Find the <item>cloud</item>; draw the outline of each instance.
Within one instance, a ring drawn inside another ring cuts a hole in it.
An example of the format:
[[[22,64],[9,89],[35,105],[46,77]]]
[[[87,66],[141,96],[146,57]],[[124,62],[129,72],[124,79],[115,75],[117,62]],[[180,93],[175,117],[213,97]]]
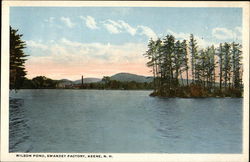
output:
[[[30,53],[30,58],[27,60],[26,65],[28,73],[28,77],[31,78],[38,75],[44,75],[55,79],[66,78],[72,78],[74,79],[82,74],[89,77],[101,77],[105,75],[110,75],[114,74],[118,72],[128,72],[140,74],[150,75],[149,70],[145,65],[147,60],[143,55],[147,47],[144,43],[125,43],[120,45],[116,45],[108,43],[84,43],[72,41],[65,38],[63,38],[52,44],[49,41],[43,44],[35,41],[30,41],[32,46],[28,46],[36,51],[44,47],[47,48],[46,55],[37,55]]]
[[[115,21],[113,20],[107,19],[109,20],[105,20],[103,23],[105,27],[110,33],[114,34],[123,33],[121,32],[125,33],[126,32],[133,36],[136,34],[137,29],[133,27],[126,22],[122,20]]]
[[[182,39],[189,40],[190,34],[188,33],[183,33],[181,32],[177,33],[171,30],[167,30],[167,33],[172,35],[176,38],[178,39]]]
[[[97,24],[94,18],[90,16],[85,16],[87,17],[81,16],[80,17],[81,19],[85,21],[86,26],[91,29],[98,29]]]
[[[136,34],[136,30],[138,29],[132,27],[127,23],[121,20],[117,21],[119,22],[123,29],[129,33],[134,36]]]
[[[150,28],[149,27],[140,25],[141,26],[138,26],[139,33],[140,35],[144,35],[148,37],[148,38],[152,38],[153,40],[157,39],[157,34]]]
[[[47,50],[49,48],[47,46],[41,43],[31,40],[26,40],[28,41],[25,41],[28,47],[34,48],[38,48],[43,50]]]
[[[104,25],[107,30],[112,34],[116,34],[121,33],[120,29],[121,27],[122,26],[118,23],[112,20],[107,20],[103,22]]]
[[[210,41],[206,40],[202,37],[195,35],[194,36],[195,40],[197,41],[197,45],[201,48],[205,48],[212,45],[217,46],[218,46],[218,43],[217,43]],[[167,30],[167,33],[172,35],[177,39],[182,40],[186,39],[185,40],[189,41],[190,37],[190,33],[186,33],[180,32],[178,33],[171,30]]]
[[[221,40],[232,39],[235,37],[235,33],[233,31],[226,28],[214,28],[212,31],[212,35],[216,38]]]
[[[60,20],[64,23],[70,28],[72,28],[76,25],[73,23],[72,23],[70,18],[66,17],[61,17]]]
[[[119,20],[115,21],[115,20],[108,19],[100,22],[107,31],[112,34],[128,33],[132,36],[135,36],[136,34],[140,35],[144,35],[150,38],[156,39],[157,37],[156,33],[150,28],[146,26],[139,25],[135,27],[132,26],[128,23],[123,20]],[[93,17],[89,16],[83,17],[85,16],[80,16],[81,19],[85,21],[87,27],[91,29],[98,29],[97,24],[97,23]]]
[[[238,26],[233,29],[221,28],[218,27],[213,29],[212,32],[213,37],[217,38],[215,39],[224,40],[229,40],[227,39],[236,40],[241,40],[242,38],[242,28]]]

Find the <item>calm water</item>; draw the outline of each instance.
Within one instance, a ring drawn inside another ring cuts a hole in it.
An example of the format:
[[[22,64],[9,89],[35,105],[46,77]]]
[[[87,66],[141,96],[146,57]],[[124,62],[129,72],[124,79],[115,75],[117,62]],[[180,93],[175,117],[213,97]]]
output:
[[[21,90],[16,93],[10,93],[10,152],[105,152],[128,153],[242,153],[242,99],[236,98],[218,98],[196,99],[165,98],[149,97],[150,91],[128,91],[84,90]]]

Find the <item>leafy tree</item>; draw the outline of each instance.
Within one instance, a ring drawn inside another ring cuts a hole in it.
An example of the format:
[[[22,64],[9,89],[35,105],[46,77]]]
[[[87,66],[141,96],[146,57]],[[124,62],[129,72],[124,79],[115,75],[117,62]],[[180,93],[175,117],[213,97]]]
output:
[[[22,86],[25,79],[26,72],[25,70],[25,66],[24,66],[26,59],[24,58],[28,56],[27,54],[26,56],[23,50],[25,47],[26,49],[26,45],[25,42],[20,38],[24,35],[21,34],[18,34],[18,30],[14,29],[10,26],[10,89],[18,89]]]
[[[47,89],[56,88],[57,82],[57,81],[51,79],[44,76],[38,76],[32,79],[32,84],[33,88],[38,89]]]

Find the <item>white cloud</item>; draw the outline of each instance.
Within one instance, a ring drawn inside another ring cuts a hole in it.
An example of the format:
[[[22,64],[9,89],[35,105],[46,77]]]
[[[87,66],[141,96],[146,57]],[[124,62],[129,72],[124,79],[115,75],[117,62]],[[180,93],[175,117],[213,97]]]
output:
[[[84,74],[84,76],[103,77],[101,76],[110,75],[120,72],[140,73],[143,74],[147,73],[148,68],[145,66],[146,60],[147,61],[143,54],[147,48],[146,44],[140,43],[125,43],[120,45],[116,45],[108,43],[84,43],[72,41],[64,38],[52,44],[48,42],[41,43],[34,41],[30,51],[41,51],[40,47],[44,47],[47,46],[48,50],[42,55],[36,55],[36,53],[30,53],[29,52],[30,56],[26,63],[26,66],[28,73],[27,77],[32,78],[39,75],[44,75],[48,77],[55,78],[77,78]]]
[[[195,40],[197,41],[197,45],[202,48],[205,48],[212,45],[217,46],[219,45],[217,43],[206,40],[202,37],[201,37],[194,35]],[[190,37],[190,33],[184,33],[180,32],[178,33],[171,30],[167,30],[167,33],[172,35],[177,39],[184,40],[184,39],[188,41],[189,41]]]
[[[235,34],[233,30],[230,30],[226,28],[214,28],[212,31],[212,35],[216,38],[222,40],[230,39],[234,39],[236,35]]]
[[[47,50],[48,48],[48,46],[43,44],[42,43],[31,40],[26,40],[28,41],[25,41],[28,47],[34,48],[38,48],[43,50]]]
[[[121,20],[117,21],[119,22],[123,29],[124,29],[129,33],[134,36],[136,34],[136,30],[138,29],[132,27],[127,23]]]
[[[133,36],[136,34],[137,29],[133,27],[126,22],[122,20],[115,21],[113,20],[107,19],[109,20],[105,20],[103,23],[105,27],[110,33],[114,34],[123,33],[121,32],[126,32]]]
[[[72,23],[71,19],[67,17],[61,17],[60,20],[64,23],[70,28],[72,28],[76,25],[73,23]]]
[[[140,35],[144,35],[148,37],[149,38],[151,38],[155,40],[156,38],[157,40],[157,36],[155,32],[150,28],[149,27],[140,25],[139,27],[138,25],[138,30],[140,30],[139,33]]]
[[[86,26],[91,29],[98,29],[97,24],[94,18],[90,16],[85,16],[87,17],[81,16],[80,17],[81,19],[85,21]]]
[[[120,30],[121,26],[120,24],[112,20],[107,20],[103,22],[104,25],[107,30],[112,34],[117,34],[121,32]]]
[[[172,35],[176,38],[178,39],[182,39],[189,40],[190,34],[188,33],[183,33],[181,32],[177,33],[171,30],[167,30],[167,34],[168,33]]]
[[[112,34],[117,34],[121,32],[118,28],[111,24],[104,24],[104,25],[108,31]]]
[[[216,38],[217,39],[222,40],[226,40],[241,41],[242,39],[242,28],[239,26],[236,27],[232,29],[224,28],[214,28],[212,31],[212,36]]]
[[[105,20],[100,22],[109,33],[114,34],[124,33],[128,33],[133,36],[137,35],[136,34],[148,36],[146,37],[156,39],[157,37],[156,33],[150,28],[146,26],[139,25],[135,27],[132,26],[128,23],[122,20],[117,20],[117,21],[109,19]],[[97,23],[93,17],[89,16],[83,17],[85,16],[81,16],[79,17],[83,20],[85,20],[86,26],[91,29],[98,29],[97,24]]]
[[[119,45],[115,45],[108,43],[83,43],[71,41],[65,38],[63,38],[56,43],[50,44],[44,44],[33,41],[29,41],[30,48],[37,49],[47,49],[48,51],[45,56],[35,56],[37,58],[46,58],[46,61],[53,62],[56,64],[64,64],[71,65],[83,63],[94,62],[110,63],[135,62],[133,63],[139,62],[143,62],[145,58],[141,55],[146,51],[146,45],[141,43],[127,43]]]

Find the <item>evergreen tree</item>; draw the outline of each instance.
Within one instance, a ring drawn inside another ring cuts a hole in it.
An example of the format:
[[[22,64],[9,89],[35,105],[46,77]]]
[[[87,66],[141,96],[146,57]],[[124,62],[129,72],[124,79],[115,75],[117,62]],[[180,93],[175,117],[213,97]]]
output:
[[[181,41],[179,40],[175,41],[174,35],[167,35],[163,40],[159,39],[156,41],[150,40],[149,42],[148,49],[145,55],[149,60],[146,66],[152,67],[155,80],[157,80],[157,84],[154,82],[154,91],[153,95],[168,96],[191,96],[195,97],[216,96],[236,96],[240,97],[242,93],[241,86],[242,88],[242,66],[241,62],[242,56],[241,45],[234,43],[230,44],[226,43],[220,45],[216,52],[214,45],[198,50],[198,46],[192,34],[191,35],[188,47],[186,40]],[[188,71],[189,67],[188,64],[189,60],[191,63],[192,83],[189,87],[188,80]],[[216,71],[219,70],[219,83],[220,87],[218,89],[216,82]],[[183,76],[183,72],[186,72],[187,86],[184,86]],[[178,80],[181,79],[182,86],[181,87]],[[189,47],[190,57],[188,57],[188,49]],[[218,57],[218,62],[215,56],[216,54]],[[230,88],[234,86],[234,90]]]
[[[197,57],[198,53],[198,48],[196,40],[194,38],[193,34],[190,35],[189,48],[190,53],[191,57],[190,55],[191,59],[191,66],[192,78],[192,82],[194,82],[194,80],[199,76],[195,76],[196,73],[195,69],[197,69],[196,64],[196,59],[198,56]],[[199,70],[199,67],[198,68]]]
[[[23,49],[26,48],[26,44],[25,43],[21,38],[23,36],[22,34],[18,34],[18,30],[13,29],[10,25],[10,89],[20,89],[23,84],[25,77],[26,73],[24,65],[26,60],[25,57],[29,55],[25,55]]]
[[[225,42],[222,49],[223,57],[224,57],[223,62],[224,60],[223,64],[222,69],[223,67],[222,71],[223,69],[224,86],[226,87],[228,86],[228,82],[230,82],[231,65],[230,62],[231,64],[231,57],[230,48],[230,44],[229,44]]]
[[[175,81],[174,78],[174,56],[175,44],[175,40],[174,36],[170,35],[168,35],[163,39],[162,52],[163,64],[161,65],[162,67],[163,78],[163,82],[167,83],[166,84],[166,87],[164,87],[164,91],[169,90],[173,87]]]
[[[183,68],[183,72],[185,69],[186,73],[186,78],[187,86],[189,84],[188,81],[189,77],[187,76],[189,75],[188,70],[189,69],[188,64],[188,55],[187,48],[187,44],[186,40],[183,40],[181,44],[182,49],[182,53],[183,63],[182,61]]]
[[[233,71],[232,69],[233,74],[232,78],[233,82],[233,86],[236,88],[240,88],[241,86],[242,78],[240,76],[241,71],[239,71],[243,68],[240,66],[242,66],[241,62],[242,56],[241,45],[237,44],[233,42],[231,46],[232,46],[232,52],[231,50],[232,56],[232,61]]]
[[[151,39],[149,40],[148,49],[144,55],[144,56],[150,60],[147,62],[147,66],[151,68],[152,68],[153,76],[153,80],[155,91],[156,89],[156,67],[157,69],[156,65],[157,67],[156,62],[156,42]]]
[[[223,46],[221,42],[218,50],[219,64],[219,86],[221,91],[222,86],[223,76],[222,78],[223,74],[223,61],[224,63],[223,58]]]

